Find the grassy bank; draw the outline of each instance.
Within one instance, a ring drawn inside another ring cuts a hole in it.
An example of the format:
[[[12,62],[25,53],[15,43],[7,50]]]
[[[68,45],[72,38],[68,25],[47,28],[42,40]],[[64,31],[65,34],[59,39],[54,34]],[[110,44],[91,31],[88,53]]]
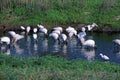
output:
[[[12,0],[10,3],[10,0],[7,1],[9,2],[3,2],[8,4],[7,5],[0,3],[4,8],[1,7],[0,18],[0,24],[5,24],[6,26],[11,24],[14,25],[35,25],[39,23],[40,24],[46,25],[47,27],[55,25],[62,25],[79,24],[90,24],[94,22],[95,22],[101,26],[105,26],[106,25],[119,28],[120,22],[120,8],[119,10],[120,5],[120,1],[118,0],[81,0],[48,0],[50,1],[44,0],[29,0],[31,1],[25,0],[18,0],[16,3],[16,0]]]
[[[49,55],[39,58],[40,57],[30,58],[25,58],[13,56],[9,56],[3,55],[0,54],[0,79],[3,80],[116,80],[120,78],[120,66],[115,64],[108,63],[96,62],[87,62],[82,60],[72,61],[67,61],[66,59],[59,57],[55,56],[51,56]]]

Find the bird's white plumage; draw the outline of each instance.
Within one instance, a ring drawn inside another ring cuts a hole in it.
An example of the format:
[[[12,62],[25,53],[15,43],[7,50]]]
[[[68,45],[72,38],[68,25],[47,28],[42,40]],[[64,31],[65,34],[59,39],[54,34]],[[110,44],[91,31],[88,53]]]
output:
[[[81,38],[84,38],[86,36],[86,32],[79,32],[77,36],[78,36],[79,40]]]
[[[113,43],[120,45],[120,39],[115,39],[114,38]]]
[[[57,30],[59,30],[61,33],[63,31],[62,27],[56,27],[52,29]]]
[[[31,28],[29,27],[31,26],[27,26],[26,31],[28,33],[29,33]]]
[[[25,27],[24,26],[20,26],[21,29],[24,30],[25,30]]]
[[[15,42],[23,38],[24,38],[24,36],[19,34],[17,34],[13,31],[9,31],[8,33],[13,37],[14,41]]]
[[[34,28],[33,31],[35,33],[39,30],[36,28]]]
[[[105,60],[109,60],[109,57],[101,53],[100,54],[101,58]]]
[[[94,47],[92,48],[96,47],[95,42],[95,41],[91,39],[85,40],[84,38],[80,38],[80,40],[83,46],[86,47]]]
[[[65,41],[67,40],[67,36],[66,35],[62,33],[61,35],[60,35],[62,40]]]
[[[44,28],[44,26],[42,25],[38,25],[40,24],[36,25],[39,27],[37,28]]]
[[[57,33],[59,36],[61,34],[60,30],[55,30],[51,32],[53,33]]]
[[[39,31],[45,34],[47,34],[48,30],[45,28],[41,28]]]
[[[56,33],[51,33],[50,32],[49,37],[53,37],[56,41],[59,37],[60,36]]]

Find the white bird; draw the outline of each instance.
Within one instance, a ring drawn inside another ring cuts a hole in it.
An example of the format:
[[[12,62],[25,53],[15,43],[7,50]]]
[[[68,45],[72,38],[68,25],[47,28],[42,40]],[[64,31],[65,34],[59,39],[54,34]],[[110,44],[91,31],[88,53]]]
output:
[[[85,30],[85,27],[82,27],[81,31],[84,32],[85,32],[86,28]]]
[[[6,43],[8,46],[10,43],[10,38],[6,36],[0,38],[0,43]]]
[[[45,28],[40,28],[40,30],[39,31],[45,34],[46,36],[48,32],[49,31]]]
[[[35,33],[37,33],[38,29],[36,28],[34,28],[33,31]]]
[[[60,35],[60,42],[68,44],[67,43],[67,35],[63,33]]]
[[[27,34],[29,33],[31,29],[30,26],[27,26],[26,30]]]
[[[109,57],[101,53],[100,54],[101,58],[105,60],[109,60]]]
[[[114,39],[113,42],[114,44],[119,46],[120,44],[120,39]]]
[[[43,34],[47,35],[48,31],[43,25],[39,25],[38,23],[37,27],[38,26],[40,32],[45,33]]]
[[[25,27],[24,26],[20,26],[21,29],[24,30],[25,30]]]
[[[77,35],[77,31],[72,27],[68,27],[67,29],[66,27],[66,32],[69,33],[74,33],[74,35]]]
[[[55,30],[51,32],[53,33],[57,33],[59,36],[61,34],[60,30]]]
[[[112,41],[114,45],[114,50],[119,50],[120,43],[120,39],[115,39]]]
[[[72,27],[70,25],[67,29],[66,27],[66,31],[67,33],[70,29],[72,31],[76,30]]]
[[[24,36],[19,34],[17,34],[13,31],[9,31],[8,33],[13,37],[13,43],[14,43],[23,38],[24,38]]]
[[[36,25],[39,27],[37,28],[44,28],[44,26],[42,25],[38,25],[40,24]]]
[[[67,35],[71,38],[74,34],[76,36],[77,35],[77,31],[72,27],[68,27],[67,29],[66,27],[66,32],[69,34]]]
[[[20,26],[21,29],[28,34],[30,32],[31,28],[32,27],[28,26],[25,28],[24,26]]]
[[[91,39],[85,40],[84,38],[80,38],[80,39],[82,46],[83,47],[87,48],[88,47],[95,48],[96,47],[95,42],[95,41]]]
[[[55,30],[59,30],[61,33],[63,31],[62,27],[56,27],[52,29]]]
[[[79,39],[82,38],[84,38],[86,36],[86,32],[79,32],[77,35]]]
[[[57,33],[51,33],[50,32],[49,37],[51,37],[55,40],[58,40],[59,36]]]

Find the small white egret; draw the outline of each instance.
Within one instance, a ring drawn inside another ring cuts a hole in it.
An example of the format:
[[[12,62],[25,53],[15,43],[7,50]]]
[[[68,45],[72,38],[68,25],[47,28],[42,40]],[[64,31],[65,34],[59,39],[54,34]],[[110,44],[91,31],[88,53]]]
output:
[[[109,60],[109,57],[101,53],[100,54],[101,58],[105,60]]]

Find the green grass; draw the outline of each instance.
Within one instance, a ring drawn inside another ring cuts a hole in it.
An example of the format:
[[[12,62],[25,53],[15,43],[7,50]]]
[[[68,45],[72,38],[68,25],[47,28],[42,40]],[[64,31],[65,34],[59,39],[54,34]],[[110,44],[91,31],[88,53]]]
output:
[[[114,64],[107,62],[89,62],[82,60],[69,61],[61,57],[53,56],[49,55],[42,57],[36,57],[32,58],[28,57],[27,58],[23,57],[13,56],[9,56],[1,54],[0,55],[0,79],[3,80],[118,80],[120,77],[120,66],[116,64]]]
[[[9,24],[20,25],[31,25],[36,26],[34,25],[40,24],[48,26],[48,28],[55,27],[53,26],[76,24],[90,24],[94,22],[101,26],[108,25],[112,26],[114,28],[119,28],[120,22],[120,14],[119,16],[120,11],[119,6],[120,8],[120,1],[118,0],[90,0],[92,1],[86,0],[49,0],[50,1],[44,0],[40,0],[28,2],[21,1],[21,3],[17,2],[19,3],[15,4],[16,0],[12,0],[14,1],[10,3],[12,5],[7,5],[5,9],[2,9],[0,15],[0,20],[1,18],[0,24],[6,24],[11,25]],[[2,3],[1,1],[1,5],[3,5]],[[13,6],[15,7],[12,7]]]

